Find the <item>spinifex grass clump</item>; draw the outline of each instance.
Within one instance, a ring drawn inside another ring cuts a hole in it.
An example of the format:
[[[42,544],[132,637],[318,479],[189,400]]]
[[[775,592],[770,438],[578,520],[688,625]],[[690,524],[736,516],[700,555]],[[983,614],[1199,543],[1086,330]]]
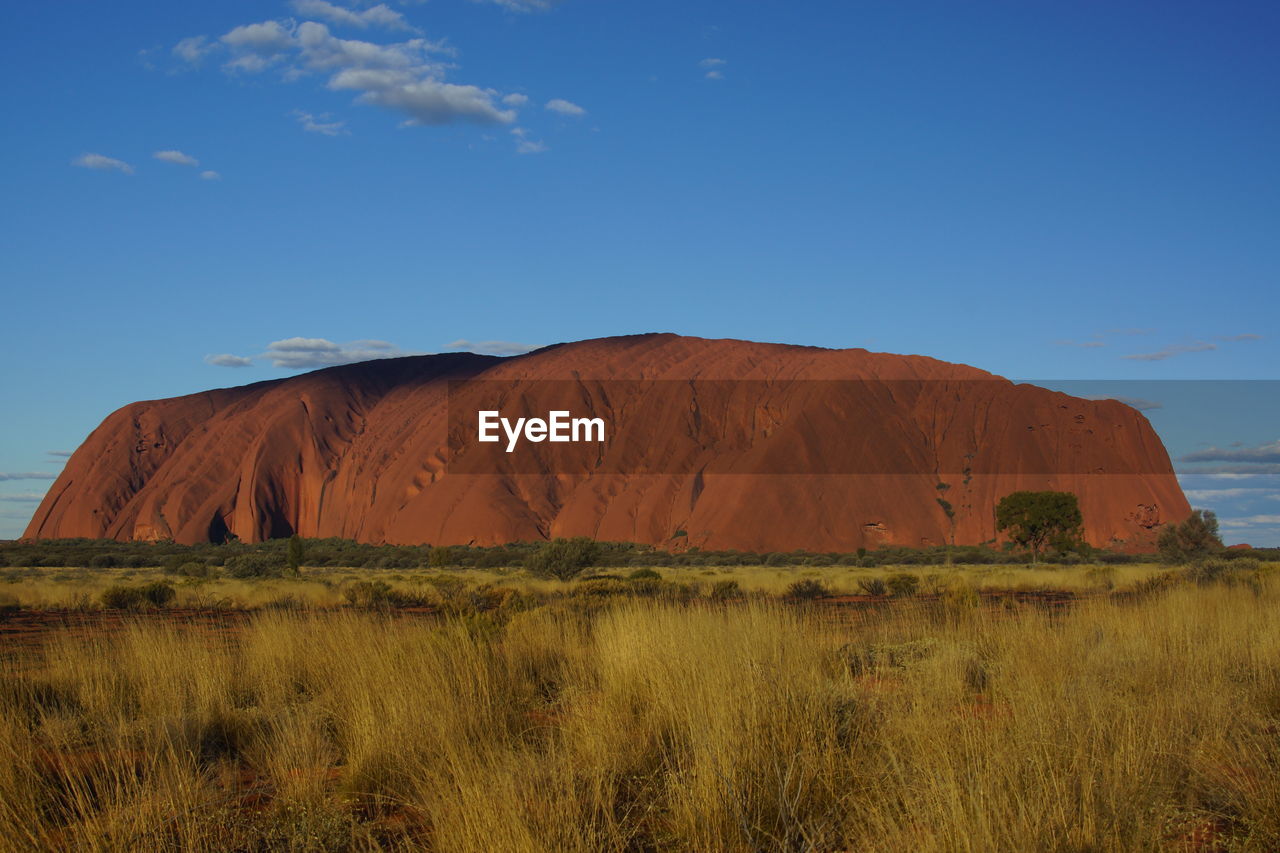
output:
[[[1280,849],[1280,594],[1264,576],[1258,587],[1177,583],[1134,597],[1094,597],[1066,610],[992,607],[963,586],[949,587],[938,600],[896,600],[831,621],[833,609],[727,597],[713,607],[658,598],[599,596],[589,608],[574,594],[532,611],[508,606],[431,621],[398,619],[361,611],[261,613],[232,634],[161,621],[137,622],[97,639],[61,633],[0,665],[0,849],[161,849],[724,850],[1035,850]]]

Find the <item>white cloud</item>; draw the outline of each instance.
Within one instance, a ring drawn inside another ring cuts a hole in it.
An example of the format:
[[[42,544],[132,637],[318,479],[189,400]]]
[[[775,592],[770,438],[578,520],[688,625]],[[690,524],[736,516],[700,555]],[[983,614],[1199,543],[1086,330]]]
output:
[[[573,103],[566,100],[557,98],[549,101],[544,105],[546,109],[566,116],[579,117],[585,115],[587,111],[583,108]]]
[[[288,27],[278,21],[271,20],[260,23],[238,26],[222,36],[220,42],[231,50],[232,58],[223,66],[227,71],[253,73],[258,73],[284,59],[288,52],[297,46],[291,21]]]
[[[180,151],[176,150],[162,150],[156,152],[152,155],[154,159],[178,165],[182,165],[194,167],[199,165],[199,161],[195,158]]]
[[[324,19],[336,25],[347,26],[363,29],[374,26],[395,30],[413,30],[402,14],[391,9],[384,4],[379,4],[358,12],[323,0],[293,0],[292,7],[299,14],[307,17]]]
[[[511,129],[511,134],[517,138],[516,147],[517,153],[522,154],[532,154],[543,153],[548,150],[547,146],[540,140],[533,140],[528,137],[528,131],[522,127],[516,127]]]
[[[385,341],[371,340],[354,341],[346,344],[339,344],[326,339],[294,337],[270,343],[262,357],[267,358],[274,367],[292,369],[311,369],[377,359],[392,358],[420,354],[401,350],[395,345]]]
[[[215,355],[207,355],[203,360],[208,364],[215,366],[239,368],[252,366],[253,362],[252,358],[245,357],[228,354],[217,354]]]
[[[356,103],[377,105],[406,115],[408,125],[441,125],[459,121],[481,124],[510,124],[516,120],[515,110],[503,108],[503,94],[490,88],[446,82],[446,74],[454,68],[448,61],[457,51],[442,41],[414,38],[399,42],[381,43],[335,37],[325,24],[310,20],[299,23],[292,21],[268,21],[236,27],[221,37],[217,46],[230,55],[222,67],[229,72],[259,72],[278,65],[285,80],[293,81],[311,74],[328,75],[324,85],[331,90],[356,92]],[[297,8],[315,12],[323,7],[330,21],[347,13],[372,23],[391,20],[384,4],[358,12],[321,0],[299,0]],[[300,119],[307,130],[333,135],[342,129],[343,122],[311,119]],[[504,103],[508,107],[520,100],[512,97]],[[386,10],[370,17],[377,8]]]
[[[134,168],[129,164],[121,160],[94,153],[86,153],[72,161],[72,165],[80,167],[107,171],[114,170],[130,175],[134,174]]]
[[[1212,447],[1202,451],[1198,451],[1182,456],[1179,461],[1186,462],[1226,462],[1249,463],[1280,463],[1280,440],[1254,447],[1232,448],[1222,448]]]
[[[172,49],[173,55],[192,65],[199,65],[205,56],[215,49],[217,45],[209,43],[208,38],[204,35],[181,39]]]
[[[328,71],[339,69],[394,69],[424,73],[443,73],[445,66],[430,58],[434,55],[452,56],[454,50],[443,43],[420,38],[385,45],[354,39],[342,39],[332,35],[324,24],[308,21],[297,26],[297,41],[302,62],[309,70]]]
[[[345,135],[349,133],[345,128],[346,122],[341,120],[334,120],[330,113],[315,115],[299,110],[294,110],[292,114],[298,121],[306,132],[330,136]]]
[[[489,3],[493,5],[497,5],[512,11],[525,13],[530,12],[548,11],[555,6],[558,0],[470,0],[476,3]]]
[[[1243,497],[1255,497],[1274,498],[1280,496],[1280,492],[1275,492],[1260,488],[1229,488],[1225,489],[1184,489],[1184,494],[1190,501],[1205,502]]]
[[[447,83],[429,77],[417,79],[411,73],[391,70],[349,69],[336,74],[329,82],[329,87],[336,90],[359,90],[358,102],[380,106],[405,113],[410,117],[408,123],[415,125],[444,125],[458,120],[480,124],[510,123],[515,120],[515,111],[498,109],[493,102],[493,92],[473,86]]]
[[[507,341],[471,341],[464,338],[450,342],[446,349],[453,351],[468,351],[476,353],[503,356],[509,356],[527,353],[539,348],[539,346]]]
[[[52,480],[56,478],[57,474],[49,472],[0,472],[0,481],[31,480]]]
[[[1251,477],[1280,475],[1280,463],[1250,463],[1231,465],[1213,465],[1194,468],[1177,468],[1176,473],[1181,476],[1194,476],[1201,475],[1208,476],[1214,479],[1246,479]]]
[[[509,106],[518,108],[527,104],[529,100],[528,96],[520,93],[513,93],[507,95],[502,98],[502,103]]]
[[[199,177],[204,180],[213,181],[218,181],[223,178],[219,172],[212,170],[205,170],[200,173]]]
[[[1231,529],[1237,529],[1263,526],[1280,525],[1280,515],[1255,515],[1245,517],[1229,519],[1219,519],[1219,523],[1221,527]]]
[[[727,61],[721,58],[708,57],[698,62],[701,67],[708,69],[704,75],[706,79],[717,80],[721,80],[725,78],[721,67],[726,65]]]
[[[277,20],[270,20],[259,23],[237,26],[221,37],[223,43],[233,48],[241,49],[268,56],[277,54],[294,47],[294,37],[290,27]]]
[[[44,493],[30,492],[6,494],[0,496],[0,501],[8,502],[29,503],[37,503],[44,499]]]

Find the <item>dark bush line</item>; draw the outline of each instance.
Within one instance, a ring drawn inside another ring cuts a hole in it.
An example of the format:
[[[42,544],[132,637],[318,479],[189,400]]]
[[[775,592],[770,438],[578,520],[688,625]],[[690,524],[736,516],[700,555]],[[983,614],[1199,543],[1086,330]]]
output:
[[[979,546],[913,548],[891,547],[846,553],[799,551],[788,552],[704,551],[694,548],[674,554],[652,546],[578,539],[536,543],[513,543],[493,547],[368,545],[340,539],[292,540],[282,539],[252,544],[239,543],[180,545],[168,542],[150,543],[84,539],[0,542],[0,567],[162,568],[176,575],[199,577],[216,572],[238,577],[288,576],[294,564],[309,567],[346,567],[371,569],[470,568],[525,568],[554,578],[590,567],[639,569],[666,566],[839,566],[873,568],[886,565],[930,565],[1023,564],[1029,559],[1025,553]],[[1150,561],[1149,557],[1086,549],[1045,555],[1042,561],[1063,566],[1093,561],[1110,564]],[[1280,559],[1280,548],[1221,552],[1222,559],[1255,558],[1266,560]]]

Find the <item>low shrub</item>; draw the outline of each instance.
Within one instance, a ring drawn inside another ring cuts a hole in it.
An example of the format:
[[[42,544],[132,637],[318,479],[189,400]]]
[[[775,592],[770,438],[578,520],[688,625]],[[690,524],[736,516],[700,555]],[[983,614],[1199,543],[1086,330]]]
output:
[[[744,595],[737,580],[730,579],[716,581],[710,590],[709,597],[715,601],[726,601],[740,598]]]
[[[170,604],[176,596],[176,589],[171,585],[162,581],[157,581],[138,587],[139,596],[148,604],[155,607],[161,608]]]
[[[910,573],[894,573],[887,578],[886,585],[894,597],[910,597],[917,594],[920,583],[919,577]]]
[[[285,564],[283,559],[280,555],[264,553],[251,553],[232,557],[226,561],[225,570],[228,576],[239,579],[277,577],[281,577],[285,570]]]
[[[857,584],[860,591],[864,594],[874,596],[883,596],[888,594],[889,590],[888,586],[883,578],[876,577],[858,579]]]
[[[381,580],[369,581],[362,580],[354,583],[343,590],[343,595],[352,606],[364,608],[379,608],[391,606],[394,591],[390,585]]]
[[[1254,585],[1259,584],[1258,573],[1261,565],[1258,560],[1251,558],[1242,558],[1230,559],[1222,557],[1210,557],[1190,564],[1184,571],[1186,579],[1200,586],[1209,586],[1217,584],[1232,586],[1241,584]]]
[[[100,599],[104,607],[111,609],[135,610],[149,607],[162,608],[171,603],[176,596],[176,589],[162,580],[138,586],[114,585],[101,592]]]
[[[786,597],[798,600],[813,600],[828,596],[830,592],[827,587],[818,580],[807,578],[793,582],[787,587]]]
[[[119,585],[114,585],[101,592],[100,599],[103,606],[109,609],[137,609],[143,606],[144,599],[138,587]]]

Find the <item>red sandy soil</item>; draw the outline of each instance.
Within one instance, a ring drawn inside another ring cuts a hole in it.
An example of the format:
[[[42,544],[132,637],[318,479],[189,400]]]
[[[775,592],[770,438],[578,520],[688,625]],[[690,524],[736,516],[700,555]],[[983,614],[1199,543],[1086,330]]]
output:
[[[565,343],[513,358],[450,354],[364,362],[251,385],[129,405],[109,416],[73,455],[26,529],[28,538],[82,537],[200,542],[233,534],[245,542],[292,534],[378,543],[496,544],[578,535],[676,548],[847,551],[860,547],[984,542],[995,538],[993,508],[1002,495],[1021,489],[1062,489],[1078,494],[1090,544],[1149,550],[1160,525],[1190,514],[1163,445],[1141,413],[1119,402],[1087,400],[1005,380],[977,369],[922,357],[653,334]],[[509,399],[524,399],[540,380],[562,380],[556,408],[606,417],[612,431],[604,451],[586,458],[578,445],[528,444],[509,456],[491,444],[457,448],[462,426],[449,424],[447,389],[450,379],[488,379],[510,388]],[[667,388],[703,383],[684,405],[655,406],[616,380],[668,380]],[[493,465],[486,473],[457,473],[478,461]],[[626,416],[649,404],[645,417]]]

